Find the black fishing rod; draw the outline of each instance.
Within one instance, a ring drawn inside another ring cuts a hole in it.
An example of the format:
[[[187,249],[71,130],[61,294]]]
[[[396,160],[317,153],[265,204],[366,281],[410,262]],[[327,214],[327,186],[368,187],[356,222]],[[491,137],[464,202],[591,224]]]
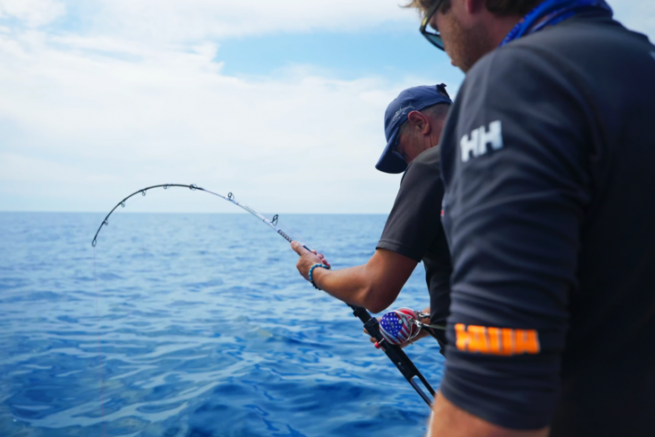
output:
[[[381,348],[405,378],[427,404],[431,406],[436,392],[410,359],[399,346],[384,341],[377,318],[373,317],[365,308],[347,304],[353,310],[353,314],[361,320],[367,332],[376,339]],[[92,240],[92,246],[96,248],[98,235],[103,228],[109,224],[108,219],[118,207],[125,207],[127,200],[140,194],[146,196],[147,191],[158,188],[167,189],[172,187],[187,188],[193,191],[198,191],[213,195],[232,203],[248,212],[256,217],[290,243],[295,240],[278,226],[278,214],[274,215],[270,220],[255,210],[237,201],[232,193],[224,196],[193,184],[161,184],[144,188],[131,194],[116,204],[103,220]],[[422,389],[418,382],[422,383],[429,393],[431,397]],[[303,244],[305,250],[312,251],[308,246]]]

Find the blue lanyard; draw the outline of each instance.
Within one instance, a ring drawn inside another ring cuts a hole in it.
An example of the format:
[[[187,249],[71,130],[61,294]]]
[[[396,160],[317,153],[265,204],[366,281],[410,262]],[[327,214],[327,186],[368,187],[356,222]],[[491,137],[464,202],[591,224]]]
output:
[[[541,3],[525,16],[519,22],[509,33],[500,45],[501,47],[514,40],[538,31],[544,28],[555,25],[571,17],[583,9],[592,8],[598,8],[606,11],[612,14],[612,10],[605,0],[547,0]]]

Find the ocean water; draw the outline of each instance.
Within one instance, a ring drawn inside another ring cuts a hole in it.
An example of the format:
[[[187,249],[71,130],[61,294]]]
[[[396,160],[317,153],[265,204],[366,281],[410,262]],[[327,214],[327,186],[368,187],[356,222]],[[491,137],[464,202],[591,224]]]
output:
[[[296,255],[284,240],[248,214],[146,214],[118,212],[100,234],[95,251],[90,243],[103,214],[0,213],[0,436],[295,436],[422,435],[430,410],[381,351],[374,349],[347,306],[306,283],[295,270]],[[377,215],[281,215],[280,224],[287,231],[300,233],[311,246],[321,249],[336,269],[364,263],[372,254],[386,217]],[[436,389],[442,377],[443,361],[435,341],[427,339],[405,350]],[[419,265],[395,304],[421,309],[429,305],[423,267]]]

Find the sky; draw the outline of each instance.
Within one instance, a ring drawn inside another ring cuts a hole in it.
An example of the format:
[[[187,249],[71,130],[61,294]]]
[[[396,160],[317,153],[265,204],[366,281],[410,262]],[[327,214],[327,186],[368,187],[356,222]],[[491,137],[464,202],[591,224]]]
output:
[[[453,95],[465,77],[418,33],[418,13],[399,7],[403,0],[0,0],[0,211],[104,212],[132,191],[159,183],[192,183],[223,194],[233,192],[238,200],[267,213],[389,213],[401,176],[379,173],[374,167],[385,145],[383,115],[387,105],[406,87],[445,82]],[[154,212],[235,212],[233,205],[194,193],[170,190],[130,202],[127,210]],[[655,3],[651,0],[610,0],[620,22],[655,39]]]

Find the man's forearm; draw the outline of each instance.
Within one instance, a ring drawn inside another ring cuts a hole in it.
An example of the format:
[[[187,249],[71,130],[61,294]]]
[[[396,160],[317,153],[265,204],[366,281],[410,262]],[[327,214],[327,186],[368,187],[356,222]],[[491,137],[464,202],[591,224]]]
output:
[[[505,428],[492,424],[469,413],[454,405],[439,392],[433,406],[433,411],[428,428],[427,437],[547,437],[549,433],[549,429],[522,431]]]
[[[314,280],[318,287],[335,297],[348,303],[363,307],[375,313],[381,312],[393,303],[407,280],[416,266],[418,262],[404,256],[386,250],[377,250],[366,264],[346,269],[332,271],[318,268],[314,270]]]
[[[314,270],[313,274],[315,282],[319,288],[332,296],[349,304],[364,307],[374,312],[378,312],[385,308],[377,308],[382,302],[373,304],[373,308],[371,308],[372,283],[371,279],[367,276],[366,265],[359,266],[333,271],[319,268]]]
[[[308,280],[310,269],[315,283],[319,288],[336,298],[351,304],[364,307],[373,312],[379,312],[391,305],[416,266],[418,262],[396,253],[382,249],[377,250],[366,264],[350,268],[338,270],[330,270],[318,267],[311,270],[314,264],[326,262],[322,255],[309,252],[296,242],[292,242],[292,247],[300,256],[297,265],[299,272]]]

